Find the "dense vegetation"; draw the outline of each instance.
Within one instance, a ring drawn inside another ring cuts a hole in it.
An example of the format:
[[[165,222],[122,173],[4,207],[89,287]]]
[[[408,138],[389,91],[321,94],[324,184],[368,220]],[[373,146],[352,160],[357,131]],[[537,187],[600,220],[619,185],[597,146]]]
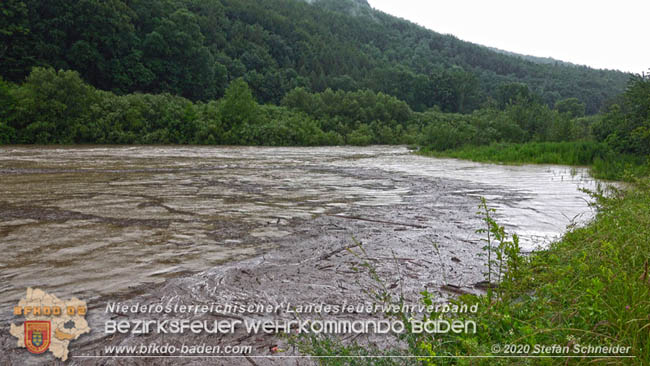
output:
[[[279,104],[287,93],[297,87],[303,87],[309,92],[370,90],[396,96],[417,112],[433,108],[446,112],[467,113],[484,106],[502,102],[501,87],[522,82],[550,108],[562,99],[577,98],[585,105],[587,114],[598,113],[607,101],[622,92],[628,77],[625,73],[600,70],[560,63],[540,63],[509,55],[430,31],[411,23],[371,9],[364,0],[324,0],[307,2],[298,0],[51,0],[7,0],[0,3],[0,75],[10,82],[21,83],[34,66],[77,71],[86,82],[99,89],[122,95],[130,93],[168,93],[192,100],[205,102],[221,98],[230,82],[242,77],[248,83],[257,102]]]
[[[169,94],[117,94],[96,89],[84,82],[77,72],[35,68],[23,84],[18,85],[0,80],[0,143],[74,144],[78,143],[131,144],[136,143],[193,144],[298,145],[321,145],[416,144],[422,146],[421,153],[489,161],[555,163],[578,165],[594,165],[598,177],[620,179],[625,171],[643,166],[650,151],[650,78],[640,76],[633,78],[626,91],[601,115],[584,117],[585,105],[575,98],[559,101],[551,109],[523,84],[505,86],[499,91],[502,102],[467,114],[456,114],[437,111],[414,112],[406,102],[386,94],[369,90],[311,92],[301,86],[290,91],[282,98],[279,106],[257,104],[249,85],[241,78],[230,83],[221,99],[207,102],[196,102]]]
[[[602,115],[583,118],[575,118],[582,107],[573,100],[568,100],[557,105],[556,112],[563,117],[553,119],[546,115],[533,125],[543,126],[545,120],[548,133],[536,129],[537,133],[532,139],[520,141],[512,138],[500,139],[490,139],[482,144],[464,136],[462,131],[467,130],[472,123],[468,122],[460,129],[447,129],[437,134],[439,141],[432,141],[420,152],[426,155],[453,157],[488,162],[565,164],[572,165],[591,165],[593,174],[598,178],[613,179],[624,179],[630,176],[642,176],[650,173],[650,77],[646,75],[638,75],[631,79],[625,92],[614,100]],[[522,119],[513,118],[517,121],[530,121],[541,114]],[[482,135],[490,129],[476,129],[475,134]],[[513,111],[519,107],[515,106],[507,109],[501,116],[508,116],[508,110]],[[523,109],[524,113],[532,111],[535,107]]]
[[[21,86],[0,82],[0,103],[3,107],[0,117],[0,143],[41,143],[72,144],[76,143],[127,144],[138,143],[282,145],[307,145],[368,144],[374,142],[390,143],[406,139],[405,124],[412,112],[405,103],[387,95],[367,91],[340,93],[325,92],[321,97],[326,98],[331,94],[337,97],[325,103],[319,114],[309,115],[296,108],[257,104],[246,82],[241,79],[234,80],[219,101],[193,103],[187,99],[169,94],[136,94],[120,95],[98,90],[84,83],[76,72],[36,68]],[[328,104],[338,102],[342,99],[357,101],[364,107],[347,116],[328,117],[338,105]],[[287,98],[287,104],[299,103],[303,91],[299,88]],[[368,125],[362,121],[375,121]],[[377,135],[372,131],[371,127],[377,129]],[[400,139],[393,136],[394,131]]]
[[[36,68],[22,85],[17,85],[0,81],[0,102],[2,106],[2,141],[24,143],[200,143],[311,145],[320,144],[420,143],[442,149],[459,147],[467,143],[479,145],[495,141],[524,142],[534,140],[575,139],[585,134],[585,119],[577,118],[583,114],[584,105],[573,99],[558,103],[555,111],[530,99],[527,87],[520,85],[502,108],[485,108],[468,115],[443,113],[435,111],[413,112],[407,103],[388,95],[367,90],[350,92],[326,90],[321,93],[312,93],[303,88],[295,88],[282,99],[281,106],[258,105],[247,83],[240,78],[232,82],[221,100],[203,103],[168,94],[133,94],[121,95],[98,90],[85,83],[76,72]],[[264,129],[280,128],[288,123],[306,130],[293,138],[279,134],[275,140],[260,136]],[[320,141],[313,135],[328,132],[333,139]],[[522,102],[519,93],[525,93],[526,99]],[[574,109],[565,112],[565,105]]]

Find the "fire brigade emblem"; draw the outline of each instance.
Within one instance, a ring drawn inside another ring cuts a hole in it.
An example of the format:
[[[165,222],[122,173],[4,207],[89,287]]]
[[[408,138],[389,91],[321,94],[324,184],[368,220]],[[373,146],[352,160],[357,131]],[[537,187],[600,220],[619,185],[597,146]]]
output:
[[[50,347],[51,333],[51,321],[25,321],[24,325],[25,339],[25,345],[29,352],[37,354],[45,352]]]

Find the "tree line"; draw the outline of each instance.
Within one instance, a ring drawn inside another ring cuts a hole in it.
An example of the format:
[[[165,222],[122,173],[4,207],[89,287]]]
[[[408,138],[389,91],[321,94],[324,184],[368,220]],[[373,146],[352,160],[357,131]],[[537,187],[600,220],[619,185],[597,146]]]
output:
[[[278,105],[258,103],[250,86],[242,77],[234,80],[226,87],[223,98],[204,102],[191,100],[167,93],[157,94],[135,93],[122,95],[97,89],[84,81],[78,72],[36,67],[21,85],[0,80],[0,143],[47,144],[229,144],[283,146],[396,144],[418,145],[438,151],[499,143],[514,143],[587,140],[603,142],[619,153],[650,155],[650,79],[646,76],[638,76],[632,79],[627,89],[602,115],[585,116],[585,104],[574,97],[559,101],[551,108],[524,84],[506,84],[499,88],[497,101],[469,114],[447,113],[438,110],[414,111],[406,102],[388,94],[371,90],[346,91],[327,89],[322,92],[312,92],[303,87],[294,88],[283,97]]]

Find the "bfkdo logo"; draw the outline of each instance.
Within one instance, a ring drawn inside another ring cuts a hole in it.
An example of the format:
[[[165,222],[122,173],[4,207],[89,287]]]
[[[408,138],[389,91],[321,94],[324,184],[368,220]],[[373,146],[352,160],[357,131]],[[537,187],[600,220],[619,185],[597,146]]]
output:
[[[50,347],[51,333],[51,321],[25,321],[24,326],[25,347],[31,352],[37,354],[45,352]]]
[[[91,331],[85,319],[87,311],[87,306],[85,302],[75,298],[64,301],[39,289],[28,288],[26,294],[13,309],[14,315],[24,317],[23,325],[11,324],[10,333],[17,338],[16,347],[24,347],[33,354],[42,354],[49,350],[57,358],[67,361],[69,352],[68,347],[71,341],[78,339],[81,335]]]

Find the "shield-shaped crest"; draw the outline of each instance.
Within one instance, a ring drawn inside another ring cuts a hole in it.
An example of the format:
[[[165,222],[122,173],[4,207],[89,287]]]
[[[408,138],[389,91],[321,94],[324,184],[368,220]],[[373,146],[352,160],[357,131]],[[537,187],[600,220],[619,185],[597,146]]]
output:
[[[25,321],[24,325],[25,339],[25,347],[32,353],[39,354],[45,352],[49,348],[51,337],[51,321]]]

